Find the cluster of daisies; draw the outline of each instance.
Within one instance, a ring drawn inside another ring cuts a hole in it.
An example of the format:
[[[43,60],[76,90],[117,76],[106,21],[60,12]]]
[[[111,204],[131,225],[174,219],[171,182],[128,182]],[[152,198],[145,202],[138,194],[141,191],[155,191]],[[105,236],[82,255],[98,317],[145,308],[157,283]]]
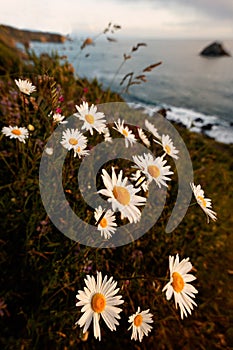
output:
[[[134,172],[129,179],[123,175],[122,169],[117,175],[114,166],[110,175],[104,168],[101,176],[105,188],[98,191],[101,194],[106,197],[108,202],[112,204],[112,209],[105,209],[100,206],[95,209],[94,215],[97,229],[105,239],[110,239],[115,232],[117,228],[115,212],[120,211],[122,221],[125,217],[131,223],[136,223],[140,221],[141,217],[141,212],[140,207],[146,204],[146,197],[137,194],[141,191],[147,192],[150,184],[153,180],[159,187],[163,186],[168,187],[167,182],[171,180],[170,175],[174,174],[167,163],[166,155],[178,160],[178,151],[174,145],[172,140],[169,135],[160,135],[154,125],[145,119],[145,127],[149,133],[153,135],[153,141],[162,147],[163,153],[161,156],[154,157],[151,152],[133,156],[132,161],[136,164],[133,167]],[[107,125],[104,113],[97,111],[97,107],[93,105],[89,106],[87,102],[83,102],[81,106],[76,106],[77,112],[75,116],[84,123],[80,129],[67,129],[63,131],[61,145],[69,151],[74,151],[74,157],[78,156],[80,158],[89,155],[88,142],[88,137],[81,131],[89,132],[91,136],[95,132],[102,134],[106,142],[112,142],[110,130]],[[151,144],[145,132],[140,128],[137,129],[138,136],[137,138],[131,129],[126,125],[124,120],[118,119],[114,124],[113,129],[122,135],[125,140],[125,147],[127,148],[134,145],[139,138],[149,149]],[[214,220],[216,219],[216,213],[211,210],[211,200],[204,197],[204,193],[200,186],[190,185],[198,203],[207,215]]]
[[[29,128],[24,127],[12,126],[6,127],[6,126],[2,128],[2,133],[6,136],[11,138],[17,139],[21,142],[25,143],[26,140],[29,136],[29,132],[32,126],[33,125],[29,125]],[[21,93],[28,96],[32,93],[36,91],[36,87],[30,82],[28,80],[24,80],[18,79],[20,80],[15,80],[15,82],[19,89]]]
[[[105,239],[111,238],[117,228],[115,212],[119,211],[121,215],[121,219],[127,218],[130,223],[136,223],[140,221],[141,217],[141,212],[140,207],[146,204],[146,197],[138,195],[141,190],[145,192],[148,191],[150,183],[154,180],[158,187],[167,186],[167,182],[171,180],[170,175],[174,174],[167,163],[166,155],[178,160],[178,151],[169,135],[160,135],[154,125],[145,119],[145,127],[149,133],[153,136],[153,141],[161,146],[163,151],[162,156],[154,157],[151,152],[133,156],[131,160],[135,163],[134,170],[130,178],[124,177],[122,169],[117,175],[113,166],[111,176],[106,170],[102,170],[102,178],[105,188],[98,191],[112,204],[112,209],[105,209],[100,206],[95,208],[94,217],[96,221],[96,226],[101,235]],[[74,115],[83,122],[81,130],[67,128],[63,131],[61,145],[69,151],[73,151],[74,157],[78,156],[80,158],[87,156],[90,154],[88,142],[89,138],[83,134],[90,132],[91,137],[95,132],[103,135],[105,142],[112,142],[111,132],[106,122],[104,113],[97,111],[97,107],[93,105],[89,106],[87,102],[83,102],[80,106],[76,105],[77,113]],[[139,138],[148,149],[152,145],[143,129],[137,128],[137,138],[131,129],[126,125],[124,120],[118,119],[114,124],[113,129],[123,136],[125,143],[125,147],[133,146]],[[198,204],[199,204],[207,216],[207,220],[211,219],[216,220],[216,214],[212,209],[211,200],[204,197],[204,193],[200,185],[196,186],[192,182],[191,187]],[[30,124],[28,128],[15,126],[3,127],[2,132],[5,136],[16,139],[24,143],[29,136]],[[31,84],[28,80],[22,80],[15,81],[21,93],[25,95],[29,95],[36,91],[36,87]],[[52,117],[54,124],[67,124],[64,116],[60,114],[60,109],[54,114],[50,113],[48,117]],[[53,155],[53,149],[46,147],[45,152],[49,155]]]
[[[119,325],[120,314],[123,310],[118,306],[124,303],[122,296],[117,294],[120,288],[117,288],[117,282],[113,280],[113,276],[108,279],[107,275],[102,280],[102,273],[98,271],[96,281],[94,276],[86,275],[84,290],[79,290],[76,296],[77,300],[76,306],[81,307],[82,315],[76,323],[82,328],[82,334],[85,335],[88,331],[89,327],[93,320],[93,329],[94,337],[101,340],[100,318],[101,317],[111,331],[115,331],[117,325]],[[197,306],[194,300],[195,296],[198,291],[189,283],[197,278],[188,272],[192,270],[192,265],[188,258],[179,261],[179,255],[174,256],[169,256],[169,260],[170,280],[164,287],[162,291],[166,291],[166,297],[168,301],[174,295],[176,309],[179,306],[181,317],[187,316],[193,311],[193,306]],[[143,310],[139,307],[137,311],[129,317],[128,321],[130,324],[128,330],[132,330],[131,339],[142,341],[143,337],[147,335],[152,330],[153,316],[149,311],[151,309]]]
[[[104,168],[101,175],[104,187],[97,192],[103,195],[111,203],[112,209],[106,209],[99,206],[94,212],[95,226],[105,240],[110,239],[117,229],[117,220],[115,213],[119,210],[121,219],[126,219],[131,223],[136,223],[140,221],[142,212],[140,208],[146,204],[146,197],[139,194],[148,191],[150,184],[154,181],[158,187],[163,186],[167,187],[173,173],[167,163],[167,156],[178,160],[178,152],[169,135],[160,135],[154,125],[145,119],[145,128],[153,137],[153,141],[161,146],[163,155],[155,157],[149,150],[141,155],[132,155],[132,161],[135,165],[131,168],[133,172],[129,178],[123,175],[123,169],[117,174],[113,166],[110,175]],[[106,276],[102,280],[102,273],[97,271],[97,277],[86,275],[84,290],[79,290],[77,296],[78,301],[76,305],[81,308],[83,314],[77,322],[82,329],[83,334],[87,333],[93,319],[94,337],[101,340],[100,319],[102,318],[110,330],[114,331],[119,324],[120,314],[122,310],[119,306],[124,303],[122,296],[118,294],[117,282]],[[83,102],[80,106],[76,106],[77,112],[75,116],[83,122],[81,130],[67,128],[63,131],[60,143],[66,149],[80,158],[88,156],[90,152],[88,143],[90,139],[86,136],[88,132],[91,136],[96,132],[102,135],[105,142],[112,142],[111,130],[106,122],[104,113],[97,111],[97,107],[93,105],[89,106],[87,102]],[[174,294],[175,308],[179,308],[182,319],[193,311],[193,306],[197,306],[194,300],[197,290],[189,283],[196,279],[190,272],[192,268],[189,258],[179,261],[179,254],[175,256],[169,256],[169,264],[170,278],[162,291],[166,293],[166,299],[170,300]],[[131,339],[142,341],[144,335],[148,335],[152,328],[151,324],[153,315],[148,310],[141,310],[139,306],[136,312],[130,316],[128,321],[130,325],[128,330],[132,330]],[[118,132],[124,139],[126,148],[133,146],[139,139],[148,149],[152,144],[143,129],[137,128],[137,137],[124,120],[118,119],[112,128]],[[210,218],[215,221],[218,215],[212,209],[211,199],[205,198],[203,189],[191,182],[191,188],[196,200],[206,215],[208,223]],[[8,137],[24,143],[29,136],[30,128],[14,126],[5,127],[1,130],[3,134]],[[28,96],[37,89],[28,80],[15,80],[21,93]],[[57,110],[55,114],[50,113],[54,124],[67,124],[65,117]],[[49,155],[53,155],[53,149],[47,147],[44,151]]]
[[[155,126],[146,120],[145,125],[149,132],[151,132],[156,139],[154,141],[162,146],[164,153],[161,157],[155,157],[150,153],[145,153],[140,156],[134,155],[132,160],[135,164],[131,178],[124,177],[122,169],[117,175],[113,166],[111,176],[104,168],[102,171],[102,178],[105,188],[100,190],[99,193],[106,197],[112,208],[107,210],[100,206],[95,209],[94,216],[96,223],[97,230],[100,231],[101,236],[107,239],[111,238],[117,227],[115,214],[116,210],[120,212],[122,220],[126,218],[131,223],[136,223],[140,221],[141,217],[141,212],[140,207],[146,204],[146,198],[137,194],[142,190],[147,191],[150,183],[154,180],[159,187],[167,185],[166,181],[170,181],[169,175],[173,174],[165,158],[168,155],[176,159],[179,151],[175,147],[172,141],[168,135],[159,135]],[[73,152],[74,156],[83,157],[89,155],[88,142],[88,137],[81,131],[89,132],[91,136],[96,132],[103,135],[105,142],[112,142],[110,130],[107,125],[104,113],[97,111],[97,107],[93,105],[89,106],[87,102],[83,102],[80,106],[76,106],[77,112],[75,116],[84,123],[80,129],[71,129],[67,128],[63,131],[61,143],[64,148]],[[134,145],[138,140],[132,130],[126,125],[124,120],[118,119],[114,124],[113,128],[124,137],[126,148]],[[140,127],[138,130],[138,138],[149,148],[150,142],[144,131]]]

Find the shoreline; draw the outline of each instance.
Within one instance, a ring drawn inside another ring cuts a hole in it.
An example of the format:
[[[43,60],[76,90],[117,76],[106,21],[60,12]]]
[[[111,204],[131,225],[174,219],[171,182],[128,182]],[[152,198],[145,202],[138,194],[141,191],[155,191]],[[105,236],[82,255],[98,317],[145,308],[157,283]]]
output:
[[[133,100],[132,98],[130,102],[126,101],[133,109],[140,109],[147,115],[151,118],[157,113],[161,114],[168,120],[186,129],[191,132],[203,135],[206,137],[227,145],[233,145],[233,134],[232,125],[226,121],[221,119],[216,116],[209,116],[202,113],[197,112],[193,110],[181,107],[170,106],[166,104],[160,104],[156,106],[138,102],[132,102]]]

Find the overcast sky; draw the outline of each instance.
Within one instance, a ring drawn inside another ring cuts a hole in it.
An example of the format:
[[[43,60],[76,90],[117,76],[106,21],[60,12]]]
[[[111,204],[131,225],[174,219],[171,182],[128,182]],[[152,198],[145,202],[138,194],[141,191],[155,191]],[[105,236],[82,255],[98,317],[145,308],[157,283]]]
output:
[[[233,39],[233,0],[227,0],[118,0],[23,0],[5,0],[1,6],[0,19],[0,23],[14,26],[19,28],[58,32],[64,34],[76,33],[93,35],[103,30],[110,21],[122,26],[121,35],[143,37],[166,38],[204,38],[223,39],[228,38]]]

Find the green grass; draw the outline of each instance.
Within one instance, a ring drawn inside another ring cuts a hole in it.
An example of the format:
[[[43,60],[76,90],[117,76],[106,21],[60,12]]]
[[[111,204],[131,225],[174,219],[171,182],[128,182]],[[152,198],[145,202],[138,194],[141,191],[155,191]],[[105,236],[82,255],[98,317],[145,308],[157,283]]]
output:
[[[206,217],[199,206],[190,207],[183,221],[171,234],[165,233],[166,222],[176,197],[176,185],[174,177],[165,208],[160,218],[153,228],[137,241],[122,247],[107,249],[97,249],[84,246],[69,239],[56,229],[45,212],[41,199],[38,181],[40,159],[45,144],[54,127],[47,115],[58,103],[59,96],[64,96],[64,102],[59,104],[65,116],[75,113],[75,104],[80,104],[83,98],[92,103],[97,103],[121,101],[120,97],[110,91],[104,92],[96,79],[92,82],[75,78],[71,67],[68,62],[61,63],[55,53],[52,58],[46,55],[39,58],[34,55],[30,57],[31,63],[22,66],[23,78],[29,77],[37,88],[37,92],[27,99],[25,114],[24,102],[13,80],[16,76],[18,67],[0,78],[1,96],[0,112],[1,118],[1,126],[15,125],[26,126],[31,123],[35,128],[26,144],[20,144],[1,135],[0,196],[1,218],[0,256],[1,270],[1,297],[7,306],[7,312],[3,308],[3,315],[0,319],[1,335],[0,341],[1,349],[11,350],[20,349],[70,349],[177,349],[229,349],[233,346],[232,309],[233,292],[232,285],[232,204],[232,194],[231,187],[233,167],[231,146],[218,143],[201,135],[191,133],[180,127],[176,126],[188,149],[193,163],[195,183],[201,183],[207,197],[212,198],[214,209],[218,214],[217,222],[206,223]],[[120,324],[116,332],[112,332],[101,322],[102,341],[94,340],[92,326],[87,341],[80,339],[80,328],[74,324],[81,315],[80,308],[75,307],[77,290],[84,288],[84,279],[87,274],[95,275],[97,270],[114,277],[120,288],[120,293],[125,301]],[[165,296],[161,291],[167,280],[168,274],[168,256],[178,253],[183,258],[190,257],[197,280],[193,283],[198,290],[197,301],[198,306],[188,318],[182,321],[172,301],[166,301]],[[130,340],[128,318],[139,306],[143,309],[149,308],[154,316],[153,330],[141,343]],[[80,161],[67,158],[64,173],[67,188],[74,194],[76,183],[68,176],[74,174]],[[81,199],[78,193],[78,197],[72,196],[68,197],[75,208]]]

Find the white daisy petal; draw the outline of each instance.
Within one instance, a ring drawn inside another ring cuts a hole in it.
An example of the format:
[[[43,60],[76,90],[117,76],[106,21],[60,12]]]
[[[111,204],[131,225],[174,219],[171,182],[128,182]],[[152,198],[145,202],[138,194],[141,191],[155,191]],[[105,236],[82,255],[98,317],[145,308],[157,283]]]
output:
[[[152,123],[151,123],[147,120],[145,120],[145,125],[149,132],[150,132],[154,135],[153,136],[159,139],[161,139],[161,137],[158,132],[157,130]]]
[[[196,279],[196,277],[195,276],[190,274],[187,274],[183,276],[184,281],[186,282],[190,282]]]
[[[170,284],[167,290],[166,295],[166,299],[169,300],[170,300],[173,294],[173,289],[171,285],[172,284]]]
[[[93,315],[93,320],[94,336],[95,338],[101,340],[101,335],[99,323],[99,314],[95,313]]]
[[[109,130],[107,127],[103,130],[104,138],[105,142],[109,142],[112,143],[112,136],[111,138]]]
[[[90,310],[89,312],[86,316],[86,319],[85,324],[83,329],[83,333],[85,333],[88,329],[91,323],[92,319],[92,313]]]
[[[141,128],[138,129],[138,134],[143,143],[149,148],[150,146],[150,142],[149,140]]]

